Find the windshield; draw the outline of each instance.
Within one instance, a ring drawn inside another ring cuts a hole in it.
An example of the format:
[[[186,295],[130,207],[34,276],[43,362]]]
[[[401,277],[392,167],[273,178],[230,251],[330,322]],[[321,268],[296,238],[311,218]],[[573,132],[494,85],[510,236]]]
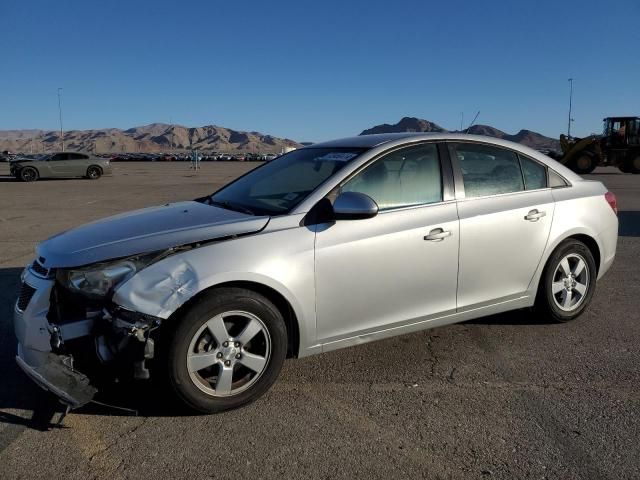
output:
[[[305,148],[290,152],[250,172],[212,195],[208,203],[230,209],[258,215],[275,215],[287,213],[301,202],[322,183],[340,170],[366,149],[359,148]]]

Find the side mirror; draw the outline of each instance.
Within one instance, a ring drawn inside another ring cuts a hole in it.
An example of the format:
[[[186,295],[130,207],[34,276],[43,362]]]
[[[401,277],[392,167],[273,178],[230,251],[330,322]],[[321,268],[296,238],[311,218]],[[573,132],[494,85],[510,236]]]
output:
[[[365,194],[357,192],[344,192],[337,197],[333,205],[334,220],[354,220],[371,218],[377,215],[379,209],[377,204],[372,198]]]

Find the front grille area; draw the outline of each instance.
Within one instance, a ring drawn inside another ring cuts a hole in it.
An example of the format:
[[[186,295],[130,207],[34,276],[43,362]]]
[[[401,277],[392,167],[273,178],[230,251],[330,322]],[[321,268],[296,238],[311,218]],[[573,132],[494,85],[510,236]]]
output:
[[[33,296],[36,291],[36,289],[25,283],[22,283],[17,303],[17,307],[20,311],[24,311],[27,307]]]
[[[36,260],[32,263],[31,268],[31,270],[36,274],[45,278],[49,276],[50,270],[44,267]]]

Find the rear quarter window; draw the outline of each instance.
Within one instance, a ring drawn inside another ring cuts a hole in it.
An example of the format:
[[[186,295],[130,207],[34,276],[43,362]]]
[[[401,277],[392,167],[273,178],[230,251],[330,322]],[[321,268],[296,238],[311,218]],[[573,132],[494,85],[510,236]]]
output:
[[[564,178],[554,171],[550,169],[549,168],[548,175],[548,181],[549,187],[554,188],[560,188],[565,187],[569,185]]]

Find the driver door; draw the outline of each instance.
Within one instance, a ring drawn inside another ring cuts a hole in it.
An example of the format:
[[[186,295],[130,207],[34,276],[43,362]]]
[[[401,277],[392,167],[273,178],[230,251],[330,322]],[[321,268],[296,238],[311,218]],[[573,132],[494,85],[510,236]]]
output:
[[[364,220],[344,220],[317,225],[315,252],[317,323],[318,342],[324,344],[389,328],[400,327],[446,313],[455,313],[458,261],[459,223],[455,202],[443,193],[442,165],[436,143],[429,143],[393,151],[368,165],[340,187],[338,192],[355,191],[369,195],[379,205],[379,212],[375,217]]]

